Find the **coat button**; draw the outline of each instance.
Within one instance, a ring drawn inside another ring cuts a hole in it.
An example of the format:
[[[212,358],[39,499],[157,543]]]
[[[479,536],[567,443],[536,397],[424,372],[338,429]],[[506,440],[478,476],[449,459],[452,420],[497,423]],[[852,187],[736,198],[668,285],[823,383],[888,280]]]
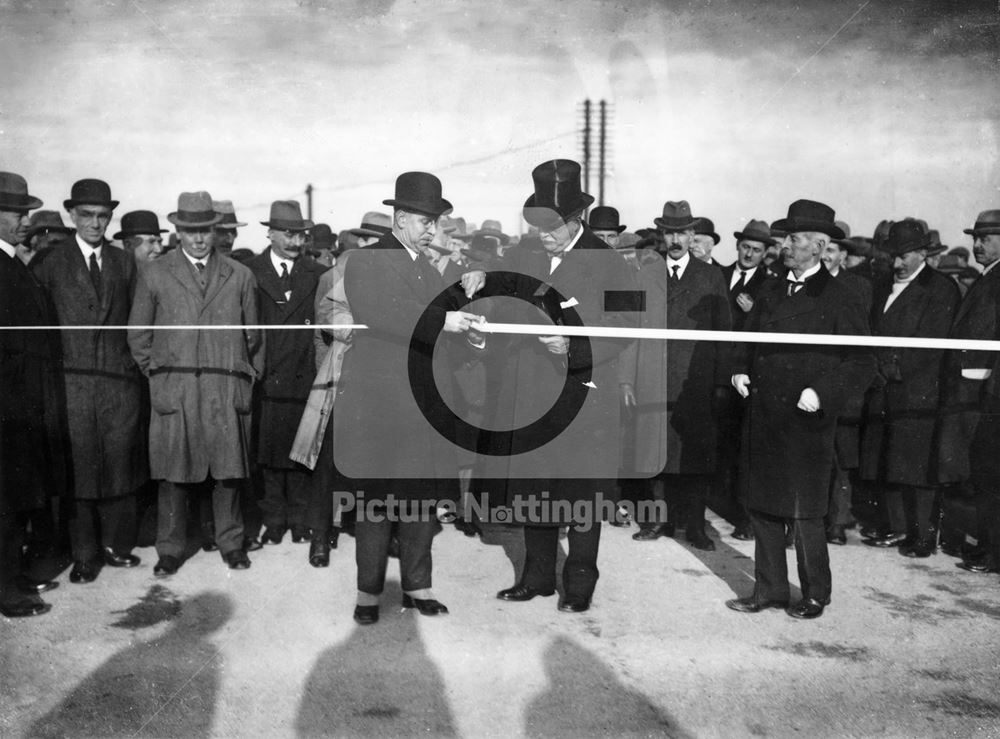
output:
[[[304,325],[311,325],[311,323],[310,319],[305,319],[304,323],[306,324]]]

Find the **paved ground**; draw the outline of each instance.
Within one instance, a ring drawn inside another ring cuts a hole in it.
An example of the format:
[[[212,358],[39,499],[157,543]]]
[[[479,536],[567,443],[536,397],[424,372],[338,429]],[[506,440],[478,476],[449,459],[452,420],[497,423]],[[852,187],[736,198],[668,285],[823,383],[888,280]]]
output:
[[[750,617],[726,610],[724,600],[750,591],[753,546],[727,537],[731,527],[715,519],[717,552],[701,553],[671,539],[635,544],[628,530],[605,528],[601,554],[602,578],[590,613],[559,614],[554,597],[510,605],[494,599],[495,590],[512,584],[520,550],[513,532],[495,531],[482,543],[447,527],[435,542],[437,593],[452,615],[431,619],[398,609],[400,593],[392,561],[381,623],[360,628],[352,622],[353,539],[343,540],[327,571],[306,566],[306,546],[287,543],[254,554],[252,570],[232,574],[215,554],[199,553],[168,581],[152,578],[153,549],[142,549],[143,565],[133,571],[107,570],[90,586],[63,585],[47,597],[55,605],[48,617],[0,623],[0,736],[177,736],[456,735],[472,737],[629,735],[690,737],[787,736],[1000,736],[1000,579],[963,573],[944,554],[919,562],[852,543],[833,550],[834,602],[822,619],[801,623],[776,610]]]

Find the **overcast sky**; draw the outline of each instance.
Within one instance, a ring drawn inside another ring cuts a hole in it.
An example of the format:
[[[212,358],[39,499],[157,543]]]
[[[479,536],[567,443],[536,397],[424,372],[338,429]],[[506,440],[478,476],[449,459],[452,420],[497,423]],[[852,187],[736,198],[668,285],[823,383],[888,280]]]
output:
[[[911,215],[927,219],[947,244],[969,243],[962,231],[981,210],[1000,207],[1000,12],[996,1],[898,0],[619,2],[536,0],[449,2],[322,0],[203,0],[192,2],[161,0],[0,0],[0,62],[5,73],[0,106],[0,168],[21,173],[48,207],[60,208],[74,179],[106,178],[121,205],[117,214],[144,207],[166,216],[182,190],[204,189],[235,202],[240,219],[252,222],[236,245],[262,249],[269,201],[302,195],[306,183],[314,184],[314,217],[338,230],[357,225],[363,213],[392,195],[393,180],[402,170],[425,169],[439,174],[457,213],[475,222],[498,217],[509,233],[520,230],[519,208],[531,191],[530,170],[543,159],[580,156],[580,101],[606,99],[612,106],[606,203],[618,207],[630,229],[650,225],[666,200],[688,199],[696,214],[713,217],[731,255],[731,233],[751,218],[777,219],[797,197],[823,200],[858,232],[870,234],[878,220]]]

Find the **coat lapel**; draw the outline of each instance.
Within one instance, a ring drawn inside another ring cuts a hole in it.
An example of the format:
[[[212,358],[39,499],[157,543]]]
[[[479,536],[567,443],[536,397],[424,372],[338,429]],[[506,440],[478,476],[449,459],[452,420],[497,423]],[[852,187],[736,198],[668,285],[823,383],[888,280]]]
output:
[[[90,276],[89,266],[83,255],[79,246],[75,239],[66,246],[67,252],[67,266],[71,273],[72,277],[78,288],[84,295],[86,299],[96,301],[98,297]]]
[[[192,267],[189,260],[184,254],[181,247],[177,247],[167,258],[172,259],[170,266],[170,270],[173,275],[192,295],[196,299],[197,304],[201,305],[204,297],[194,275]]]
[[[224,259],[213,253],[209,259],[207,284],[204,299],[201,310],[204,312],[219,293],[233,272],[232,266]]]
[[[283,305],[287,302],[281,284],[279,274],[275,271],[271,257],[271,248],[269,247],[261,254],[261,267],[256,273],[259,288],[276,304]],[[293,275],[295,271],[293,267]]]
[[[286,312],[289,316],[295,313],[299,305],[313,294],[313,289],[316,283],[312,276],[312,272],[306,267],[303,260],[307,257],[299,257],[296,261],[290,274],[292,287],[291,294],[286,307]]]

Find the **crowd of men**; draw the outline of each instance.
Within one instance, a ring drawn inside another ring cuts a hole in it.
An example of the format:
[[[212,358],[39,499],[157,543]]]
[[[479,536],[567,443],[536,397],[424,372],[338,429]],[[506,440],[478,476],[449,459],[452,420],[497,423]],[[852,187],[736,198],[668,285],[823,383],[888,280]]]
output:
[[[458,501],[456,525],[470,537],[482,530],[468,495],[485,495],[489,511],[517,512],[503,522],[523,529],[526,559],[520,578],[496,597],[513,603],[556,594],[559,530],[567,529],[561,612],[587,611],[597,584],[602,495],[619,504],[610,525],[637,525],[637,543],[683,533],[690,547],[714,550],[704,517],[708,505],[733,524],[732,537],[755,541],[756,587],[726,605],[744,614],[779,607],[795,618],[817,618],[832,599],[829,545],[843,545],[856,527],[866,545],[922,559],[943,550],[969,573],[998,572],[1000,555],[1000,394],[995,352],[909,346],[904,342],[824,344],[823,336],[980,340],[1000,339],[1000,209],[981,212],[969,229],[976,268],[966,247],[946,248],[925,220],[882,221],[871,238],[855,236],[825,203],[798,199],[778,220],[754,219],[735,234],[737,261],[725,267],[711,257],[721,235],[685,201],[667,201],[652,227],[627,232],[617,213],[582,190],[579,164],[557,159],[536,166],[523,214],[531,233],[512,238],[492,219],[476,229],[457,216],[434,175],[410,171],[397,177],[390,213],[368,212],[358,228],[339,232],[305,218],[296,200],[272,203],[264,252],[233,247],[242,227],[233,204],[204,192],[180,193],[167,244],[154,211],[127,211],[111,241],[105,234],[119,203],[101,179],[79,180],[63,204],[73,227],[34,197],[21,176],[0,171],[0,612],[8,618],[41,615],[52,607],[40,597],[60,583],[33,575],[36,561],[65,549],[71,584],[93,583],[103,568],[136,567],[135,548],[156,541],[155,577],[170,577],[198,548],[218,551],[229,569],[247,570],[251,552],[284,540],[308,544],[308,564],[326,568],[343,529],[356,539],[357,589],[354,618],[362,625],[377,623],[389,557],[399,557],[404,605],[430,617],[449,612],[432,592],[432,544],[445,502]],[[801,343],[709,340],[714,331],[803,334]],[[703,331],[696,340],[629,339],[625,328]],[[802,598],[792,603],[785,548],[795,547]],[[535,331],[494,333],[489,325],[523,324]],[[559,326],[603,329],[572,334]]]

